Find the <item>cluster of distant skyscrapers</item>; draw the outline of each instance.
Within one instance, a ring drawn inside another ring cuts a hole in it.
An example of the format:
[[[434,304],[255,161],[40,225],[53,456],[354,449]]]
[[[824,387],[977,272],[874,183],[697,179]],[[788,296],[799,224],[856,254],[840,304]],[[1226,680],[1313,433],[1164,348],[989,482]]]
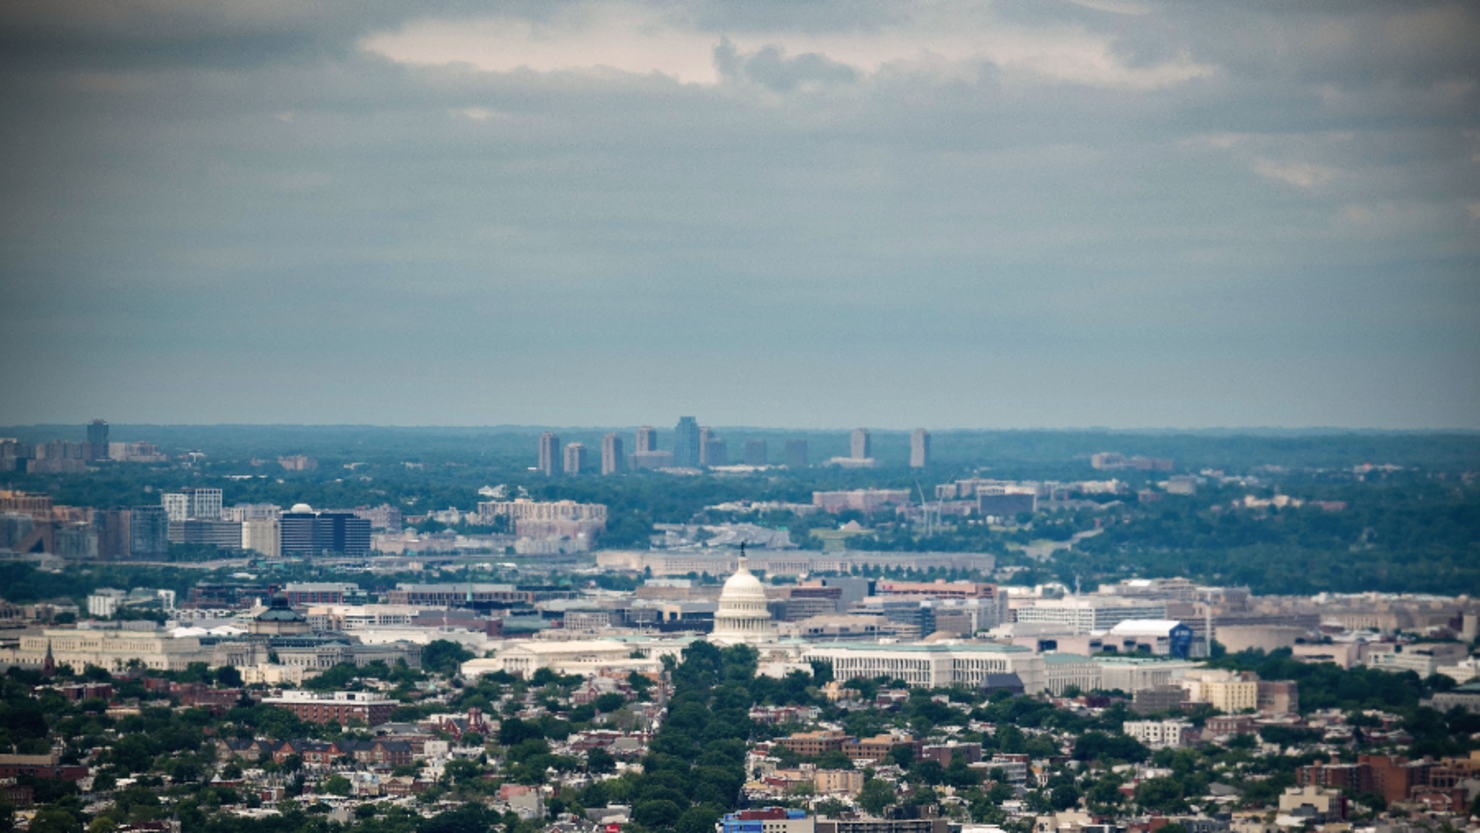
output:
[[[617,433],[606,433],[601,443],[601,472],[604,476],[629,470],[698,469],[729,465],[728,446],[707,426],[700,426],[695,417],[685,416],[677,422],[673,451],[658,450],[656,429],[646,425],[637,429],[634,450],[629,459],[626,454],[623,440]],[[549,476],[560,470],[569,475],[578,475],[590,471],[588,450],[581,442],[562,444],[558,435],[547,431],[539,437],[538,470]],[[871,435],[867,429],[859,428],[852,431],[849,457],[832,457],[827,464],[855,468],[870,468],[879,465],[872,455]],[[922,428],[914,431],[911,438],[910,467],[923,468],[930,463],[930,433]],[[786,439],[783,461],[788,468],[803,468],[809,464],[807,439]],[[751,438],[744,443],[744,466],[768,466],[767,440]]]

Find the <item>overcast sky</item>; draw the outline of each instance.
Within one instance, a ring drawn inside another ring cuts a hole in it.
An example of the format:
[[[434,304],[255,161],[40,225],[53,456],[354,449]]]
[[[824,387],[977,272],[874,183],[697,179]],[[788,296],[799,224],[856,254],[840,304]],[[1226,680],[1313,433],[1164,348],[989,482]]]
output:
[[[800,427],[1230,426],[1480,427],[1480,7],[1473,3],[879,2],[443,3],[188,0],[6,0],[0,17],[0,425],[46,421],[666,425],[689,413],[707,424]]]

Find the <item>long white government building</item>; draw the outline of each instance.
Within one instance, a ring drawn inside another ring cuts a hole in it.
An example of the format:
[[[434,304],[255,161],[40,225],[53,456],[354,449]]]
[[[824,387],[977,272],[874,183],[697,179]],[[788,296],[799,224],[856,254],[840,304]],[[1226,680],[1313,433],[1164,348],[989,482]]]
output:
[[[958,639],[931,640],[917,643],[881,642],[813,642],[778,638],[773,630],[763,584],[749,571],[743,556],[720,594],[713,632],[703,639],[719,645],[749,644],[760,652],[763,671],[782,673],[790,669],[810,669],[810,663],[827,663],[838,680],[887,676],[921,687],[981,686],[990,675],[1016,675],[1026,693],[1061,693],[1072,685],[1082,690],[1119,689],[1127,693],[1168,683],[1195,666],[1193,662],[1109,655],[1088,656],[1054,652],[1040,653],[1025,646]],[[492,656],[464,662],[461,672],[468,677],[501,671],[526,675],[543,667],[565,674],[660,672],[664,655],[678,657],[695,636],[619,636],[603,638],[511,640],[503,643]],[[1095,606],[1084,606],[1093,615]]]

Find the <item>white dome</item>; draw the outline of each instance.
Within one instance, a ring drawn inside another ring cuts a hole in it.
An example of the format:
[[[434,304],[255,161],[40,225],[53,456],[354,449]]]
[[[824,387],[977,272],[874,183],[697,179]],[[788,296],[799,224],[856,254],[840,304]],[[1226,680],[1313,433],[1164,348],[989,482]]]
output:
[[[290,512],[295,514],[302,513],[312,513],[313,511],[310,505],[303,503],[299,503],[292,506]]]
[[[771,618],[767,605],[765,590],[760,580],[748,571],[745,559],[742,554],[736,573],[725,581],[714,619],[712,638],[721,643],[764,641],[771,637]]]
[[[763,585],[758,578],[748,571],[743,562],[735,574],[726,580],[720,598],[721,606],[726,601],[765,601],[766,597]]]

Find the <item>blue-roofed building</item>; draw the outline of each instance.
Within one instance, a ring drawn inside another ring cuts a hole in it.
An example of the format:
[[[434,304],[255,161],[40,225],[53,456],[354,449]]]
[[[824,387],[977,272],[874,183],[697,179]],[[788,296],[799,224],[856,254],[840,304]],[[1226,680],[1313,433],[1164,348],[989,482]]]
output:
[[[718,833],[814,833],[815,819],[802,810],[774,807],[761,809],[745,810],[725,815],[718,826]]]

